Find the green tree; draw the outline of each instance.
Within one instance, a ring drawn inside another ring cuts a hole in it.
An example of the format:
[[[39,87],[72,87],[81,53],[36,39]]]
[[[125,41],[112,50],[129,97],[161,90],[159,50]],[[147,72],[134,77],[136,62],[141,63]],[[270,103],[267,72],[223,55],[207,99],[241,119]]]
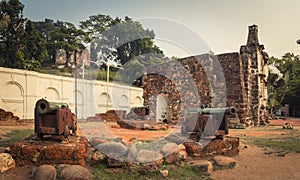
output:
[[[288,78],[284,79],[280,73],[279,72],[275,73],[271,71],[269,71],[268,82],[268,92],[269,96],[268,100],[269,100],[270,113],[271,117],[279,107],[280,108],[282,102],[287,92]],[[275,57],[270,58],[271,59]]]
[[[99,15],[94,15],[90,16],[88,20],[80,22],[80,28],[81,28],[86,32],[90,35],[89,36],[92,40],[90,46],[90,57],[92,61],[97,61],[98,59],[98,52],[102,51],[103,55],[105,52],[106,54],[108,53],[105,48],[100,48],[102,47],[98,45],[98,42],[102,42],[100,41],[105,38],[102,34],[104,31],[108,30],[108,28],[112,26],[115,21],[110,17],[111,16],[98,14]]]
[[[46,59],[45,59],[44,63],[48,63],[51,64],[55,63],[56,48],[57,49],[59,48],[56,44],[55,40],[53,39],[52,35],[57,29],[54,24],[54,21],[50,19],[46,19],[43,21],[34,22],[34,25],[37,31],[41,34],[43,38],[46,42],[46,49],[49,57]]]
[[[52,37],[57,47],[65,50],[66,54],[66,65],[68,65],[70,59],[70,55],[76,53],[78,49],[79,50],[85,49],[85,45],[82,43],[86,42],[86,43],[90,41],[90,40],[87,33],[80,29],[78,29],[71,23],[67,22],[57,21],[57,22],[53,24],[58,28],[52,33]]]
[[[2,65],[8,67],[17,68],[21,68],[22,64],[20,57],[18,54],[21,54],[24,47],[24,44],[22,44],[22,39],[24,36],[24,23],[25,19],[23,17],[23,11],[24,5],[18,0],[10,0],[8,1],[1,1],[0,4],[0,13],[2,17],[6,17],[6,19],[8,15],[10,21],[8,24],[4,23],[6,27],[6,28],[1,31],[0,34],[0,55],[1,59],[3,59]]]
[[[123,64],[134,58],[144,54],[159,54],[163,61],[164,56],[162,51],[155,45],[153,40],[155,36],[154,32],[148,29],[144,29],[140,23],[136,21],[134,21],[130,18],[126,17],[123,20],[119,18],[114,19],[109,16],[98,14],[100,15],[90,16],[88,20],[81,22],[80,27],[86,31],[90,36],[93,40],[91,44],[91,59],[94,61],[100,60],[107,61],[107,59],[113,59]]]
[[[292,111],[296,112],[300,107],[299,105],[300,95],[298,88],[300,87],[300,59],[299,55],[295,55],[292,53],[286,53],[281,59],[272,57],[269,60],[269,64],[277,68],[280,71],[277,73],[271,73],[269,77],[268,94],[269,92],[269,107],[274,110],[278,107],[287,104],[289,104]]]
[[[36,29],[35,23],[29,20],[28,20],[25,25],[25,29],[24,44],[25,48],[24,49],[24,60],[23,67],[24,69],[28,69],[28,67],[34,67],[34,68],[28,70],[37,70],[41,63],[49,58],[48,52],[46,48],[47,44],[46,40],[45,39],[42,34],[42,32]],[[33,63],[31,64],[36,64],[38,65],[30,65],[31,61]],[[26,64],[25,62],[26,59]]]
[[[76,52],[74,51],[80,50],[78,51],[85,49],[84,43],[90,41],[90,40],[87,33],[82,30],[75,27],[72,23],[59,21],[55,22],[53,20],[49,19],[45,19],[45,21],[36,22],[35,25],[36,28],[41,34],[46,41],[46,48],[48,52],[49,56],[49,60],[50,61],[46,62],[51,64],[55,63],[56,55],[56,50],[60,49],[64,49],[66,53],[67,57],[66,65],[67,64],[68,65],[69,64],[70,56]]]
[[[137,86],[141,86],[141,79],[142,78],[144,67],[162,63],[168,59],[164,57],[163,51],[154,44],[155,35],[153,30],[145,29],[142,27],[141,23],[134,21],[130,18],[126,17],[124,19],[116,18],[114,19],[109,16],[98,14],[99,15],[90,16],[88,20],[80,22],[80,27],[88,33],[93,40],[92,41],[90,46],[91,58],[92,61],[102,61],[107,62],[114,61],[123,65],[124,69],[122,73],[118,73],[114,79],[126,83],[133,84]]]

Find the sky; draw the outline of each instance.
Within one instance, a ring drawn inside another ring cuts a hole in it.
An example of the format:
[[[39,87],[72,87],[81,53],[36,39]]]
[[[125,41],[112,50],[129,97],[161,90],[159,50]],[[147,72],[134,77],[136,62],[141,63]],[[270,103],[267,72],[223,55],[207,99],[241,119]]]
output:
[[[142,23],[143,27],[154,30],[156,37],[155,42],[164,52],[168,56],[184,57],[201,54],[211,50],[216,54],[235,52],[239,52],[240,46],[246,44],[248,31],[248,26],[255,24],[259,27],[259,42],[265,46],[265,50],[270,56],[274,56],[279,58],[287,52],[291,52],[300,56],[300,46],[296,42],[300,37],[300,0],[287,0],[283,1],[265,0],[182,0],[88,0],[84,1],[80,0],[20,0],[25,5],[24,12],[24,16],[33,21],[41,21],[47,18],[55,20],[66,21],[78,25],[80,21],[87,20],[89,16],[99,14],[109,15],[114,18],[117,17],[123,18],[127,16]]]

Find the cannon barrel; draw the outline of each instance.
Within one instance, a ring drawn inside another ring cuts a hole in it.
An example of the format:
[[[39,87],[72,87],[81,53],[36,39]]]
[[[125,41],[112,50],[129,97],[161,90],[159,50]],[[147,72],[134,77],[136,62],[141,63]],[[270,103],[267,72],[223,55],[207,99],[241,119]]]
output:
[[[189,114],[197,113],[202,114],[218,114],[223,113],[227,115],[235,114],[236,113],[236,109],[233,107],[226,107],[224,108],[192,108],[189,110]]]
[[[37,111],[37,113],[42,114],[44,114],[55,111],[56,110],[62,108],[68,108],[68,104],[66,103],[54,102],[50,102],[44,99],[41,99],[37,101],[35,106]]]

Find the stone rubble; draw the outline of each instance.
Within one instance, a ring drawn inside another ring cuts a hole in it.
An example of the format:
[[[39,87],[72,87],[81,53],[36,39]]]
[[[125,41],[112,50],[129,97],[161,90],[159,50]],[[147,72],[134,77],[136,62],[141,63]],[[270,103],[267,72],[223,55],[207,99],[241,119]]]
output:
[[[93,177],[90,171],[86,168],[82,166],[78,165],[70,165],[72,166],[68,166],[63,169],[62,170],[60,173],[59,179],[64,180],[72,180],[76,179],[85,180],[92,180],[93,178]]]
[[[61,142],[53,140],[44,140],[42,141],[34,135],[28,137],[23,140],[13,143],[10,147],[12,157],[15,159],[17,166],[29,165],[54,164],[78,164],[83,166],[87,165],[85,159],[87,156],[87,152],[88,142],[86,138],[77,136],[71,136],[67,139]]]
[[[32,176],[34,180],[42,180],[40,179],[47,180],[56,180],[57,173],[55,167],[51,165],[42,165],[36,168],[32,171]]]
[[[293,129],[294,127],[293,122],[288,122],[283,125],[283,129]]]
[[[216,157],[212,157],[214,158],[212,159],[214,163],[218,166],[222,167],[226,167],[231,168],[235,166],[236,164],[236,162],[233,158],[221,156],[214,156]]]
[[[204,160],[200,161],[197,161],[199,162],[193,164],[193,168],[197,171],[201,172],[205,174],[211,174],[213,171],[213,165],[210,161]]]
[[[20,118],[19,117],[14,115],[14,113],[8,111],[4,111],[6,110],[0,108],[0,124],[3,125],[15,125],[18,121],[19,123]]]
[[[10,154],[6,153],[1,153],[0,156],[0,172],[2,173],[8,170],[15,168],[16,164],[15,161]]]
[[[87,120],[89,122],[117,122],[119,120],[125,119],[126,113],[126,111],[122,110],[109,110],[105,113],[101,113],[95,114],[95,116],[88,117]]]

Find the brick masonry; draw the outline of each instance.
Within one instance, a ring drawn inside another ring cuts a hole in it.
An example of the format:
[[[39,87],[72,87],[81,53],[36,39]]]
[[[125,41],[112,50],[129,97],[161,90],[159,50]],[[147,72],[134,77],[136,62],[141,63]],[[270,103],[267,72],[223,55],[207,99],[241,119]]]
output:
[[[15,114],[9,111],[5,111],[5,110],[0,108],[0,125],[13,125],[17,123],[17,122],[21,122],[19,121],[20,119],[19,117],[14,115]]]
[[[170,118],[169,121],[175,123],[184,118],[189,108],[198,107],[202,104],[208,104],[212,107],[221,107],[232,106],[236,108],[238,117],[230,117],[234,119],[238,119],[238,123],[249,125],[261,125],[267,123],[268,119],[268,111],[267,102],[268,98],[266,85],[268,73],[268,68],[267,64],[268,56],[263,50],[264,46],[259,44],[258,39],[258,27],[255,25],[249,27],[249,31],[247,44],[241,47],[240,52],[229,53],[218,55],[206,54],[195,56],[185,58],[150,67],[146,71],[143,77],[143,86],[144,92],[143,96],[145,105],[150,107],[150,113],[149,120],[156,121],[156,115],[157,97],[162,93],[167,100],[167,107]]]
[[[17,166],[32,165],[53,164],[73,164],[85,166],[86,162],[88,142],[86,138],[79,136],[71,136],[67,139],[60,142],[61,141],[57,139],[45,140],[40,140],[35,134],[23,140],[14,143],[10,146],[11,154],[16,162]]]

